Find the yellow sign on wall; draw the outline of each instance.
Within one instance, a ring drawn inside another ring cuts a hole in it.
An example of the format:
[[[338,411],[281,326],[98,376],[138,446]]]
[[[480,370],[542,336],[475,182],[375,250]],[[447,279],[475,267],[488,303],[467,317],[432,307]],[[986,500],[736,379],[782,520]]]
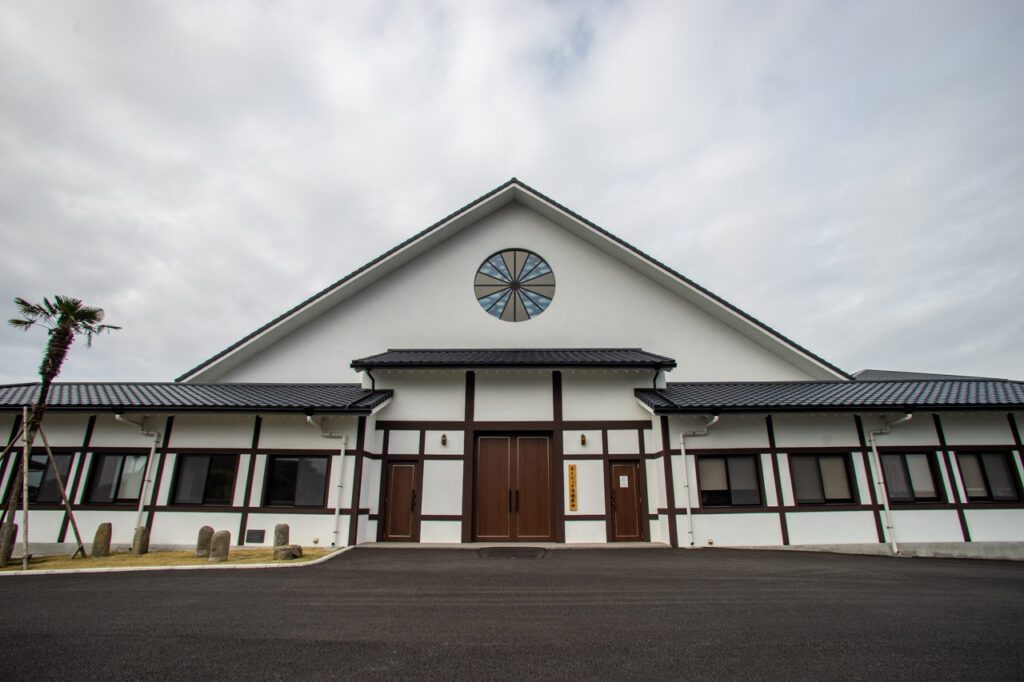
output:
[[[576,470],[576,465],[570,464],[568,468],[569,504],[569,511],[577,511],[578,505]]]

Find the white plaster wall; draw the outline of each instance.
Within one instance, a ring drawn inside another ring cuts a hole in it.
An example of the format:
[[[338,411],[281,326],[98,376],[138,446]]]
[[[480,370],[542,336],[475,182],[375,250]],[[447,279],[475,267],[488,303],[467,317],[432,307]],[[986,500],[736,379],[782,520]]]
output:
[[[654,514],[658,513],[658,509],[667,507],[664,465],[663,458],[645,460],[647,487],[648,512]]]
[[[419,448],[420,432],[417,430],[390,430],[388,437],[388,454],[419,454]]]
[[[380,460],[364,458],[363,462],[362,479],[361,483],[360,508],[369,508],[372,515],[378,512],[380,492],[381,476],[381,470],[382,464]]]
[[[765,499],[764,502],[766,506],[776,506],[778,502],[778,496],[775,483],[773,461],[771,453],[761,453],[761,468],[764,484]]]
[[[950,501],[957,500],[957,491],[955,482],[950,474],[947,458],[945,454],[940,452],[936,458],[938,462],[941,484],[945,494],[945,498]]]
[[[168,503],[174,470],[177,457],[176,453],[169,453],[163,459],[161,479],[159,488],[157,491],[156,503],[161,506],[167,505]]]
[[[783,506],[794,506],[794,497],[788,457],[785,453],[777,453],[776,460],[776,464],[779,470],[781,489],[781,495]]]
[[[892,426],[890,433],[877,436],[876,442],[879,447],[917,446],[938,446],[939,444],[934,422],[930,413],[920,413],[914,415],[911,421]],[[903,417],[903,413],[894,413],[882,415],[868,414],[862,416],[866,439],[871,430],[882,428],[884,423]]]
[[[379,370],[374,372],[377,389],[394,389],[394,396],[391,402],[375,414],[379,420],[439,420],[449,421],[465,419],[465,371],[438,371],[426,370],[392,371]],[[354,359],[386,350],[387,347],[401,347],[385,340],[383,345],[367,354],[352,353],[349,359]],[[347,348],[335,340],[333,354],[338,355],[338,349]],[[360,336],[369,335],[370,329],[358,330]],[[352,381],[352,377],[346,376],[337,381]],[[394,308],[384,308],[385,313],[394,313]],[[378,314],[379,318],[386,319],[389,314]],[[302,381],[298,377],[288,381]],[[421,343],[411,347],[422,347]]]
[[[553,385],[550,371],[539,372],[527,371],[477,371],[475,381],[475,399],[474,416],[477,421],[548,421],[553,419]]]
[[[965,509],[965,514],[972,541],[978,542],[997,541],[1024,541],[1024,510],[1018,509]]]
[[[257,454],[255,464],[249,504],[251,506],[260,506],[262,502],[262,494],[263,484],[266,472],[266,464],[267,456],[264,454]]]
[[[348,362],[392,348],[446,348],[641,347],[676,359],[680,367],[669,376],[674,381],[715,380],[791,380],[815,378],[717,320],[630,267],[516,202],[485,218],[343,302],[233,369],[203,376],[203,381],[358,381]],[[547,260],[556,275],[557,291],[549,309],[535,319],[518,323],[503,322],[485,314],[474,298],[472,283],[477,267],[491,254],[509,247],[529,248]],[[602,283],[598,295],[593,283]]]
[[[608,431],[608,450],[609,454],[638,454],[640,450],[639,432],[635,429],[623,430],[617,430],[613,429]]]
[[[111,544],[131,544],[134,534],[137,517],[137,508],[126,507],[125,511],[103,511],[75,510],[75,517],[84,541],[91,543],[100,524],[107,522],[111,523]],[[73,537],[70,528],[68,537]],[[155,542],[151,535],[151,543]]]
[[[357,520],[357,537],[356,544],[364,542],[372,542],[376,540],[378,523],[369,519],[366,515],[360,515]]]
[[[683,467],[684,463],[682,456],[673,455],[671,459],[675,499],[677,507],[684,507],[686,503],[686,493],[687,487],[684,483]],[[689,497],[691,509],[699,507],[699,492],[697,481],[695,456],[687,454],[685,463],[689,486]]]
[[[47,412],[42,423],[42,427],[49,443],[52,447],[81,447],[83,443],[88,421],[88,416],[55,412]],[[42,447],[42,439],[37,437],[36,444]],[[152,440],[147,438],[145,445],[151,444]],[[125,426],[126,431],[129,426]]]
[[[851,415],[805,414],[775,414],[772,419],[777,448],[811,447],[837,447],[846,446],[857,448],[859,444],[855,420]]]
[[[351,482],[350,480],[353,470],[350,457],[342,457],[339,453],[331,456],[327,482],[328,490],[327,507],[334,509],[338,505],[340,493],[341,499],[340,507],[348,507],[351,500],[350,489]]]
[[[940,419],[946,441],[948,446],[963,445],[998,445],[1013,446],[1014,442],[1011,430],[1005,413],[992,413],[973,412],[969,413],[940,413]]]
[[[116,421],[113,414],[98,414],[96,419],[90,445],[97,448],[108,447],[139,447],[150,448],[153,444],[153,437],[142,434],[138,426]],[[159,432],[161,445],[167,420],[166,415],[155,415],[149,416],[130,414],[125,417],[135,422],[142,422],[148,430]],[[81,437],[76,445],[81,446],[82,441]]]
[[[563,455],[596,454],[602,454],[602,439],[600,430],[567,430],[563,432]],[[586,440],[585,444],[581,443],[581,436],[585,436]]]
[[[420,542],[428,544],[433,543],[461,543],[462,539],[462,525],[460,521],[421,521],[420,530]]]
[[[265,514],[250,514],[247,523],[247,529],[257,530],[262,529],[267,530],[264,546],[272,546],[275,524],[286,523],[290,526],[289,537],[291,543],[306,546],[329,546],[333,540],[335,519],[334,514],[292,514],[282,511],[281,513]],[[237,544],[236,534],[238,529],[237,524],[232,535],[232,544]],[[347,540],[346,536],[343,541]]]
[[[429,455],[462,455],[464,452],[464,432],[460,430],[458,431],[437,431],[429,430],[425,432],[425,453]],[[442,444],[442,435],[448,436],[446,444]]]
[[[651,371],[565,370],[562,376],[563,418],[568,421],[577,420],[650,420],[652,415],[637,403],[634,393],[634,388],[650,388],[652,375]]]
[[[421,513],[427,515],[462,515],[463,485],[463,461],[425,459],[423,466],[423,483]]]
[[[83,477],[72,502],[75,504],[80,504],[84,498],[85,493],[88,483],[88,475],[91,471],[91,463],[93,456],[91,453],[87,453],[82,459],[81,457],[80,465],[83,469]]]
[[[693,449],[769,448],[765,419],[763,415],[723,415],[717,424],[711,427],[705,436],[686,436],[686,446],[688,450]],[[670,448],[679,448],[679,437],[681,432],[702,429],[707,420],[694,416],[670,416],[669,420],[670,440]]]
[[[564,497],[564,506],[566,518],[570,518],[575,515],[588,514],[605,514],[604,490],[604,465],[603,461],[587,460],[566,460],[563,466],[563,478],[565,482]],[[577,466],[577,495],[578,509],[574,512],[569,510],[568,469],[569,463]]]
[[[868,481],[865,459],[863,454],[854,452],[851,457],[854,471],[855,482],[859,492],[859,499],[861,504],[871,504],[871,488]]]
[[[694,540],[695,546],[773,546],[782,544],[780,521],[777,513],[742,513],[740,514],[701,514],[693,515]],[[685,514],[677,517],[677,529],[680,545],[685,546],[687,542]]]
[[[669,518],[667,515],[661,515],[656,520],[652,520],[649,525],[651,537],[651,542],[658,542],[668,544],[670,540],[668,528]]]
[[[211,414],[193,415],[176,415],[169,444],[169,448],[221,448],[238,450],[251,448],[255,419],[255,415],[227,415]]]
[[[792,512],[786,514],[788,533],[791,545],[817,544],[878,543],[878,538],[874,520],[870,511],[825,511],[821,512]]]
[[[596,543],[607,543],[607,536],[606,525],[604,521],[570,520],[567,516],[565,527],[565,541],[567,544]]]
[[[963,538],[957,513],[952,510],[892,510],[891,513],[897,542],[962,542]]]
[[[199,529],[206,524],[216,531],[227,530],[231,535],[231,545],[238,545],[238,534],[241,518],[241,513],[216,513],[201,511],[178,512],[164,511],[155,514],[151,530],[150,541],[152,545],[183,545],[195,547],[197,541]],[[268,531],[272,545],[273,528]],[[247,527],[252,528],[251,521]]]
[[[29,531],[28,538],[30,543],[43,543],[56,542],[58,537],[64,514],[63,510],[32,510],[30,505]],[[16,512],[14,521],[19,527],[15,547],[20,552],[23,531],[21,507]],[[69,523],[66,541],[74,542],[74,532]],[[83,533],[83,541],[90,542],[92,538]]]
[[[341,438],[323,438],[319,429],[308,424],[304,415],[267,415],[262,418],[259,443],[261,449],[317,449],[339,451],[341,446]],[[346,447],[350,448],[355,447],[357,435],[357,418],[353,416],[315,416],[314,421],[321,424],[324,432],[342,434],[346,435]]]
[[[653,429],[645,429],[643,432],[643,439],[645,450],[645,454],[652,454],[661,452],[662,446],[660,431],[660,426]],[[654,421],[657,423],[658,419]]]

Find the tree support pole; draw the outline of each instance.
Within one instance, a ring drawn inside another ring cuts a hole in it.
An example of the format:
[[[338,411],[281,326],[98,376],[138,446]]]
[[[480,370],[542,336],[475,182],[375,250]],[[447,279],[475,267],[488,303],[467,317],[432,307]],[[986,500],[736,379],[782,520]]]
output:
[[[48,457],[50,466],[61,494],[66,513],[67,513],[73,528],[75,536],[78,542],[78,547],[71,557],[74,558],[80,551],[84,559],[88,558],[84,546],[72,509],[71,505],[64,487],[64,483],[57,468],[53,454],[42,426],[40,424],[39,433],[43,441]]]
[[[28,571],[28,463],[31,450],[31,442],[29,442],[28,417],[27,408],[23,408],[25,429],[23,437],[25,442],[22,457],[22,513],[23,517],[22,536],[23,551],[22,562],[22,571]]]

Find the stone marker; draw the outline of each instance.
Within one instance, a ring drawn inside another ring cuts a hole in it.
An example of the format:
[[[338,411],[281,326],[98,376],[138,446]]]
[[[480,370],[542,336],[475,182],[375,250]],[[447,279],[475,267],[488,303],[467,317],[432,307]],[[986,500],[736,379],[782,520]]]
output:
[[[16,540],[18,527],[17,524],[6,522],[0,526],[0,567],[5,567],[10,560]]]
[[[274,547],[289,545],[289,538],[290,530],[288,524],[276,524],[274,531]]]
[[[141,526],[136,529],[132,544],[131,553],[133,555],[143,555],[149,552],[150,529],[144,526]]]
[[[228,558],[231,535],[229,531],[216,531],[212,537],[209,559],[209,562],[219,562],[226,561]]]
[[[92,548],[92,557],[106,557],[110,555],[110,550],[112,530],[112,524],[108,522],[99,525],[96,531]]]
[[[204,525],[199,530],[195,554],[195,558],[207,558],[210,556],[212,537],[214,533],[214,529],[208,525]]]
[[[283,545],[274,547],[273,558],[275,560],[289,560],[301,557],[303,554],[301,545]]]

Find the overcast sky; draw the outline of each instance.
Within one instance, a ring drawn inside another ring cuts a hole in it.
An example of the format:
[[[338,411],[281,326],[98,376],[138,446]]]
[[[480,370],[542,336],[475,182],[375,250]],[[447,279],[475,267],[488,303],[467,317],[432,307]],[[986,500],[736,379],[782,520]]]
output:
[[[50,2],[7,0],[0,14],[0,311],[3,320],[15,314],[11,298],[71,294],[102,308],[123,330],[72,350],[61,380],[170,380],[429,224],[514,176],[640,248],[847,371],[874,368],[1024,378],[1024,3],[979,1],[637,2]],[[46,334],[0,329],[0,383],[34,381]]]

